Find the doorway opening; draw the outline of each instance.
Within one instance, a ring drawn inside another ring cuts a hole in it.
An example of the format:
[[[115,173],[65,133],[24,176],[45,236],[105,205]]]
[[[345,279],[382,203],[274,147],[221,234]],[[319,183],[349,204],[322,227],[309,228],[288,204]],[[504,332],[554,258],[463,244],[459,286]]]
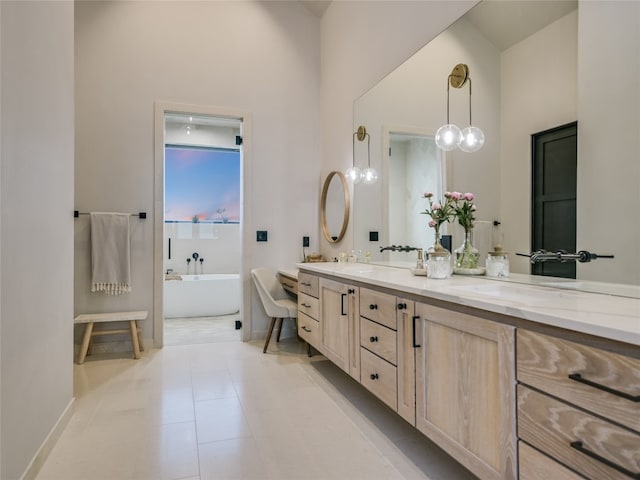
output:
[[[246,153],[243,143],[244,117],[218,112],[214,109],[173,108],[156,104],[156,200],[155,259],[156,281],[154,285],[154,342],[157,346],[223,342],[244,340],[246,335],[242,328],[246,302],[243,255],[245,222],[243,205],[245,201],[244,177]]]

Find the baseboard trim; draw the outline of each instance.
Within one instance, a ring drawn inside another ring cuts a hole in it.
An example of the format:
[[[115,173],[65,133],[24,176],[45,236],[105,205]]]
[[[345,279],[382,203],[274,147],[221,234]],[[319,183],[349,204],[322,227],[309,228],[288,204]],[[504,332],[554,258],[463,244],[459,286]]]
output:
[[[20,478],[20,480],[34,480],[41,469],[56,443],[69,422],[75,410],[75,399],[73,396],[67,406],[45,439]]]

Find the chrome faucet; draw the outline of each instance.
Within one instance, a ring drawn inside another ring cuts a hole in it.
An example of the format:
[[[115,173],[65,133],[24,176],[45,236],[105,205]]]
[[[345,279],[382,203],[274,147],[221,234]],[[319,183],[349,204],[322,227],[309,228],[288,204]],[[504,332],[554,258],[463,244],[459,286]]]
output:
[[[614,258],[614,255],[607,255],[597,254],[584,250],[579,251],[576,253],[571,253],[561,250],[554,252],[548,252],[542,249],[529,254],[525,254],[517,253],[517,255],[530,257],[530,263],[533,264],[549,261],[557,261],[562,262],[571,261],[583,263],[589,262],[598,258]]]

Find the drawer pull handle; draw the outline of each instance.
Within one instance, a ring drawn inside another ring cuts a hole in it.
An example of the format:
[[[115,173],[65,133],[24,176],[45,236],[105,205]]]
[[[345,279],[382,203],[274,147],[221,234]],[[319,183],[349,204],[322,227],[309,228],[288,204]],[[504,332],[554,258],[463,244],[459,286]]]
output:
[[[310,304],[302,303],[301,302],[301,306],[302,306],[306,308],[310,308],[311,306]]]
[[[370,338],[370,342],[376,342],[378,341],[378,337],[376,336],[371,336]]]
[[[347,315],[347,312],[345,310],[344,303],[345,297],[348,295],[343,293],[342,295],[341,293],[341,315],[343,316]]]
[[[640,473],[636,473],[632,472],[589,450],[584,447],[582,441],[575,441],[570,443],[570,446],[575,449],[589,457],[590,457],[612,468],[633,479],[640,479]]]
[[[302,327],[301,325],[302,330],[304,330],[306,332],[311,333],[311,330],[307,327],[303,325]]]
[[[374,310],[378,308],[377,304],[370,304],[369,307],[372,310]]]
[[[583,378],[578,372],[573,374],[569,374],[568,377],[570,379],[607,392],[612,394],[626,399],[636,403],[640,403],[640,395],[632,395],[606,386]]]
[[[311,285],[311,283],[307,282],[301,282],[302,285],[310,287]]]
[[[293,288],[294,286],[293,284],[283,283],[284,286],[289,288]]]
[[[370,377],[371,380],[377,380],[379,377],[377,373],[373,373],[375,374],[371,374]]]
[[[350,289],[352,288],[348,289],[348,294],[355,294],[355,289]]]
[[[415,348],[419,348],[422,346],[419,344],[417,344],[416,339],[416,321],[421,317],[419,316],[413,316],[412,319],[412,335],[413,347]]]
[[[397,306],[398,310],[402,310],[407,308],[406,304],[404,303],[399,303]]]

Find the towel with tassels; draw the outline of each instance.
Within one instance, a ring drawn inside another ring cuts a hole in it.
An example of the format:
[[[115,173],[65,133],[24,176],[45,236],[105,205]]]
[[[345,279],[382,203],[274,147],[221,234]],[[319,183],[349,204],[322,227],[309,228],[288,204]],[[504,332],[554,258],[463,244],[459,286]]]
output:
[[[91,212],[91,249],[92,267],[91,292],[104,292],[109,295],[117,295],[131,292],[130,243],[130,215],[122,213]]]

